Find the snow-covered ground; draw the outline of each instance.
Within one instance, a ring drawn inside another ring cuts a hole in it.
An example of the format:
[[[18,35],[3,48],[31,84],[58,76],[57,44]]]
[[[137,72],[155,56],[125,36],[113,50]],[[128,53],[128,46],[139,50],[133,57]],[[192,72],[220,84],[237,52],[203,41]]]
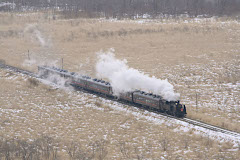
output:
[[[168,82],[174,86],[175,91],[181,95],[181,102],[187,106],[188,116],[239,131],[240,118],[239,55],[239,22],[234,20],[222,20],[217,18],[177,19],[165,19],[151,20],[147,19],[133,20],[80,19],[74,20],[57,20],[50,23],[38,14],[33,19],[30,15],[8,17],[3,14],[2,36],[0,40],[1,50],[1,59],[5,60],[10,64],[20,66],[32,70],[36,70],[36,65],[51,61],[60,64],[60,57],[64,57],[64,67],[70,71],[87,73],[95,76],[93,69],[96,61],[96,52],[102,49],[106,50],[111,47],[116,48],[116,57],[128,60],[129,66],[161,79],[168,79]],[[122,158],[118,142],[125,142],[132,154],[144,154],[146,158],[152,159],[157,158],[167,159],[180,157],[184,159],[220,159],[223,155],[227,159],[239,157],[239,138],[211,131],[182,122],[161,116],[153,113],[114,102],[85,93],[72,91],[43,81],[37,85],[28,80],[28,77],[1,70],[0,77],[0,130],[0,136],[8,139],[17,138],[32,140],[42,134],[52,136],[63,141],[75,141],[85,147],[91,142],[101,139],[109,141],[108,149],[109,157]],[[32,31],[23,31],[30,24],[37,24]],[[50,46],[41,45],[44,38],[46,43],[52,42]],[[196,109],[196,92],[198,96],[198,109]],[[162,150],[166,142],[168,147],[167,151]],[[136,155],[128,159],[138,159]],[[30,61],[27,53],[30,48]],[[15,19],[10,23],[8,18]],[[39,34],[33,30],[37,30],[42,33]],[[63,143],[63,152],[66,148]]]
[[[176,137],[183,137],[187,134],[190,138],[192,137],[199,136],[203,139],[210,139],[221,144],[226,143],[231,143],[232,147],[228,150],[236,151],[240,142],[240,137],[233,137],[233,136],[208,130],[204,128],[195,126],[175,119],[170,118],[154,113],[99,97],[98,96],[73,90],[44,80],[39,81],[47,86],[43,89],[38,87],[44,87],[40,84],[36,87],[29,86],[28,81],[28,77],[24,75],[14,74],[1,70],[1,81],[5,83],[6,86],[11,86],[12,88],[5,89],[7,92],[1,92],[1,104],[0,114],[2,118],[0,129],[5,138],[20,137],[24,137],[29,140],[34,139],[35,136],[40,136],[41,134],[52,135],[57,138],[64,139],[68,136],[67,140],[83,137],[89,141],[93,141],[98,134],[106,140],[110,141],[113,145],[120,135],[124,140],[126,137],[130,138],[129,144],[137,145],[141,140],[146,146],[149,141],[153,141],[153,146],[157,147],[158,140],[156,139],[156,135],[164,135],[166,128],[170,135],[179,135]],[[122,131],[132,134],[132,131],[136,132],[135,135],[122,135]],[[173,152],[179,152],[179,148],[172,147]],[[142,128],[141,124],[147,125],[144,130],[139,129],[138,127]],[[192,152],[190,145],[188,151]],[[138,124],[137,129],[134,123]],[[10,93],[14,90],[15,94]]]

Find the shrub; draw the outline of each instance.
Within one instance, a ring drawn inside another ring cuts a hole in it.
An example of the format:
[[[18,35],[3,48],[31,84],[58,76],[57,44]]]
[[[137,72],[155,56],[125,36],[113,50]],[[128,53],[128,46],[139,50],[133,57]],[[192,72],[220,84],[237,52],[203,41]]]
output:
[[[28,78],[28,83],[31,84],[29,85],[34,87],[39,85],[39,81],[37,81],[37,80],[32,78]]]

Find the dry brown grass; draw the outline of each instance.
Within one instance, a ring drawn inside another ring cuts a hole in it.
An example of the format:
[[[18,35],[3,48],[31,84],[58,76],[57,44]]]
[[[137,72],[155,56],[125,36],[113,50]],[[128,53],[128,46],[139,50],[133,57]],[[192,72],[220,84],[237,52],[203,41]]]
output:
[[[124,114],[124,112],[114,110],[109,107],[110,103],[105,103],[100,99],[87,94],[70,92],[60,89],[53,89],[40,83],[37,87],[28,87],[29,83],[27,76],[21,77],[14,74],[7,76],[7,72],[0,70],[0,75],[5,78],[0,79],[1,88],[4,92],[0,92],[1,119],[0,124],[1,130],[0,135],[3,139],[11,141],[14,138],[19,140],[26,141],[28,145],[34,145],[35,141],[45,135],[53,138],[52,143],[57,146],[57,156],[61,159],[77,159],[78,156],[85,157],[91,157],[94,155],[95,160],[104,158],[111,159],[137,159],[156,158],[163,157],[167,159],[176,159],[178,156],[184,159],[205,158],[211,159],[215,157],[236,158],[239,153],[230,151],[233,149],[238,149],[229,142],[225,143],[221,143],[204,136],[191,133],[173,132],[177,125],[168,126],[155,124],[144,119],[138,119],[130,114]],[[93,155],[93,145],[96,149]],[[55,154],[51,150],[50,154]],[[11,152],[15,153],[16,149]],[[75,154],[72,154],[73,150]]]
[[[138,68],[150,73],[154,66],[160,63],[167,66],[184,63],[204,63],[203,59],[199,59],[193,57],[200,55],[207,53],[220,60],[231,58],[235,53],[226,54],[225,51],[237,49],[236,42],[240,39],[235,35],[230,35],[220,26],[207,20],[202,22],[200,26],[198,23],[183,24],[185,23],[172,21],[165,24],[150,22],[146,24],[140,24],[133,22],[115,22],[83,19],[50,21],[46,20],[41,13],[31,13],[33,14],[20,16],[14,15],[10,16],[1,15],[1,31],[10,35],[6,37],[1,36],[2,46],[1,50],[2,52],[1,56],[9,63],[21,65],[27,57],[27,50],[29,49],[32,57],[40,61],[48,59],[55,60],[59,60],[62,56],[65,61],[65,67],[74,70],[79,70],[79,64],[84,63],[90,59],[89,65],[84,66],[83,69],[88,71],[94,67],[90,62],[94,62],[96,57],[95,53],[102,49],[105,50],[112,47],[116,49],[117,57],[123,57],[127,59],[132,67]],[[43,47],[36,41],[31,40],[32,34],[23,32],[29,24],[37,24],[38,28],[42,33],[43,37],[52,39],[50,47]],[[231,30],[238,30],[238,24],[231,24]],[[157,72],[154,76],[161,76],[161,72]],[[9,34],[13,29],[17,34]],[[9,19],[12,19],[11,24],[7,23]],[[236,43],[227,43],[234,41]],[[193,58],[188,58],[192,56]]]
[[[96,52],[102,49],[115,48],[117,58],[127,58],[130,66],[160,78],[167,78],[181,94],[183,103],[187,104],[189,116],[210,123],[239,131],[239,111],[234,109],[234,105],[239,105],[239,89],[234,89],[221,85],[229,82],[237,84],[239,77],[238,67],[239,61],[239,53],[238,53],[240,38],[239,24],[229,21],[224,21],[226,25],[220,21],[211,22],[208,18],[199,23],[183,23],[183,20],[171,20],[164,23],[160,21],[142,24],[131,21],[121,21],[113,22],[95,19],[59,20],[53,21],[47,17],[48,13],[35,13],[19,15],[0,13],[0,59],[4,59],[7,63],[35,71],[38,64],[49,63],[58,60],[56,64],[60,65],[60,59],[64,57],[64,68],[71,70],[94,75],[94,65],[96,61]],[[87,150],[90,144],[105,138],[108,142],[107,147],[107,157],[115,157],[125,159],[158,158],[162,156],[167,159],[174,159],[178,157],[192,159],[235,158],[239,156],[239,152],[234,152],[227,150],[233,146],[226,144],[218,144],[211,141],[207,138],[195,135],[193,129],[184,135],[173,132],[174,127],[159,126],[143,120],[138,120],[131,115],[125,115],[114,110],[96,97],[84,96],[80,93],[72,95],[60,89],[54,89],[30,79],[0,70],[1,74],[0,81],[0,104],[2,111],[0,124],[1,128],[0,135],[6,139],[16,137],[23,139],[37,139],[43,133],[61,139],[62,149],[66,148],[65,144],[75,141]],[[32,31],[25,31],[29,24],[37,24],[32,28],[41,32],[43,38],[50,44],[42,46]],[[220,95],[229,95],[227,101],[223,98],[216,102],[220,107],[214,107],[212,101],[216,92]],[[194,106],[196,90],[202,93],[199,98],[199,108],[197,113]],[[36,63],[26,61],[30,49],[30,59],[36,61]],[[204,81],[198,81],[197,75],[204,77]],[[62,156],[67,158],[67,153],[63,151]],[[185,80],[186,76],[193,79]],[[177,151],[182,150],[183,154]],[[91,106],[97,106],[97,109]]]
[[[198,111],[194,110],[196,111],[189,110],[188,113],[188,117],[194,119],[202,121],[217,126],[224,128],[226,128],[235,131],[240,132],[239,123],[234,121],[233,122],[234,117],[233,115],[232,117],[233,119],[226,119],[227,115],[226,113],[215,113],[216,111],[212,109],[208,109],[204,108],[205,109],[198,109]],[[214,115],[214,113],[216,114],[220,114],[220,116],[218,117],[214,117],[208,116],[205,115],[210,113]],[[237,115],[235,118],[236,119],[238,119]]]

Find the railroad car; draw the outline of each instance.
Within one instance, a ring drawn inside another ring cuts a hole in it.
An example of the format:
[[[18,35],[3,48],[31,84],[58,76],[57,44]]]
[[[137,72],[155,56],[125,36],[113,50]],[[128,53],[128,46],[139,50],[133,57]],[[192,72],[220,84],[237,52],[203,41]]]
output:
[[[78,89],[82,89],[99,94],[112,98],[118,98],[119,100],[144,106],[158,111],[165,112],[171,115],[179,117],[183,117],[187,114],[185,105],[181,105],[179,101],[170,101],[164,100],[161,96],[146,92],[138,90],[131,92],[122,93],[117,97],[113,94],[113,91],[111,86],[110,83],[99,79],[92,79],[91,77],[79,75],[73,72],[68,72],[67,70],[59,69],[54,67],[42,66],[38,66],[39,76],[42,78],[46,78],[50,75],[53,74],[58,75],[66,79],[67,84],[69,84],[75,88]]]
[[[160,102],[159,104],[160,100],[160,96],[157,96],[150,93],[147,93],[143,91],[137,91],[133,93],[133,102],[136,103],[143,105],[143,106],[147,106],[151,108],[160,109],[159,106]]]
[[[50,75],[58,75],[65,78],[69,78],[71,75],[71,73],[66,70],[61,69],[54,67],[42,66],[38,66],[38,72],[40,77],[45,78],[46,78]]]
[[[43,66],[38,66],[38,76],[42,78],[48,78],[50,74],[51,75],[56,75],[60,77],[64,77],[62,78],[66,79],[65,85],[67,86],[71,83],[69,82],[72,82],[75,76],[73,75],[76,73],[72,72],[68,72],[67,70],[60,69],[55,67]]]
[[[88,79],[92,79],[89,77],[85,77],[73,76],[72,81],[70,83],[71,85],[77,88],[87,88]]]
[[[87,83],[87,87],[85,87],[89,90],[105,95],[111,96],[113,95],[112,88],[113,87],[111,87],[109,82],[106,82],[102,80],[96,79],[89,79]]]
[[[143,91],[137,91],[133,92],[133,102],[139,104],[140,104],[143,106],[149,107],[157,110],[163,112],[165,112],[171,115],[175,116],[182,117],[186,114],[186,110],[185,106],[182,106],[179,101],[168,101],[164,100],[161,96],[150,93],[147,93]]]

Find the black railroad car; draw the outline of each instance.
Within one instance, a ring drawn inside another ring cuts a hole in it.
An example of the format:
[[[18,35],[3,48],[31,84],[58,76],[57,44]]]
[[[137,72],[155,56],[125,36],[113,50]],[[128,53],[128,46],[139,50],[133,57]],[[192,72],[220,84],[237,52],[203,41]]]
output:
[[[151,108],[155,108],[155,109],[159,110],[159,104],[160,96],[157,96],[153,94],[144,92],[142,91],[137,91],[133,93],[133,102],[139,104],[144,105],[142,106],[147,106]]]
[[[77,88],[80,88],[87,89],[88,80],[92,78],[88,77],[85,77],[77,76],[73,76],[71,83],[71,85]]]
[[[183,104],[182,106],[179,101],[168,101],[162,100],[164,101],[160,101],[160,105],[162,105],[162,110],[167,113],[174,116],[182,117],[186,114],[186,110],[185,108],[184,110],[185,106],[183,108]]]
[[[38,71],[40,75],[38,76],[45,78],[49,76],[50,75],[59,75],[61,77],[68,78],[72,75],[66,70],[65,70],[53,67],[43,66],[38,66]]]
[[[87,81],[87,85],[86,88],[95,92],[96,92],[106,95],[111,95],[111,97],[113,93],[112,92],[112,88],[110,84],[109,83],[102,80],[96,79],[90,79]]]
[[[113,94],[112,88],[109,82],[106,82],[102,80],[96,79],[92,79],[91,77],[79,75],[74,73],[75,72],[69,72],[66,70],[61,69],[53,67],[43,66],[38,66],[39,77],[43,78],[47,78],[51,75],[57,75],[64,78],[66,81],[65,85],[69,84],[78,89],[78,88],[90,91],[90,92],[94,92],[98,94],[104,95],[112,98],[116,98]],[[187,114],[185,105],[181,105],[179,101],[170,101],[164,100],[161,96],[150,93],[147,93],[143,91],[137,90],[136,91],[123,93],[120,94],[119,97],[120,100],[123,100],[129,103],[134,103],[139,104],[143,106],[158,110],[158,111],[165,112],[169,114],[174,116],[183,117]]]

